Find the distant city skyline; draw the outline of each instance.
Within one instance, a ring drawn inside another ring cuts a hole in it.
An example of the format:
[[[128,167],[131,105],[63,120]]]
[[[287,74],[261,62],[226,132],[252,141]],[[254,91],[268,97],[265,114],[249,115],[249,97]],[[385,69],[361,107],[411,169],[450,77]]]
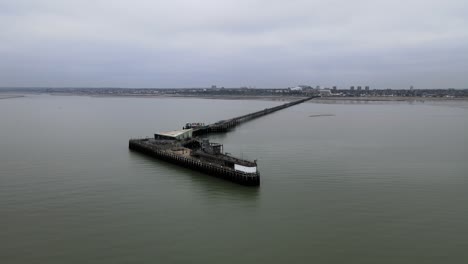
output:
[[[230,87],[284,88],[303,84],[314,86],[347,89],[351,86],[374,89],[423,89],[468,88],[468,5],[467,1],[409,0],[404,2],[384,0],[328,1],[231,0],[221,1],[214,0],[196,1],[185,0],[163,1],[84,0],[54,1],[15,0],[0,2],[0,87],[91,87],[152,88],[181,88],[221,86]]]

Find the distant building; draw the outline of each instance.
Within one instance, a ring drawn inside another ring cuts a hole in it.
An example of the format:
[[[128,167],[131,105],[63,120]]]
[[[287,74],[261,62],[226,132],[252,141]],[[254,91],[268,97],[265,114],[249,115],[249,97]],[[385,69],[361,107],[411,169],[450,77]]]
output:
[[[323,96],[331,96],[332,94],[330,89],[323,89],[319,91],[320,95]]]
[[[291,88],[291,91],[301,91],[304,89],[300,86],[296,86],[296,87]]]
[[[357,86],[357,90],[360,91],[361,91],[362,87],[361,86]]]
[[[369,86],[365,86],[365,90],[368,91],[370,90]]]
[[[218,87],[216,85],[212,85],[211,88],[212,89],[216,89]]]
[[[352,91],[354,91],[355,87],[353,86],[351,86],[350,89]]]

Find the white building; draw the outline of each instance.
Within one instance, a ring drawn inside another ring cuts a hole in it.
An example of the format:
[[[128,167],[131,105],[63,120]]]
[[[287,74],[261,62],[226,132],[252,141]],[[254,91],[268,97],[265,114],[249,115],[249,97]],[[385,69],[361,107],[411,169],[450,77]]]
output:
[[[177,140],[181,140],[189,138],[191,138],[193,134],[193,129],[186,129],[182,130],[178,130],[166,132],[158,133],[154,134],[155,138],[156,139],[160,139]]]
[[[289,90],[294,91],[301,91],[304,89],[302,87],[298,86],[292,88]]]

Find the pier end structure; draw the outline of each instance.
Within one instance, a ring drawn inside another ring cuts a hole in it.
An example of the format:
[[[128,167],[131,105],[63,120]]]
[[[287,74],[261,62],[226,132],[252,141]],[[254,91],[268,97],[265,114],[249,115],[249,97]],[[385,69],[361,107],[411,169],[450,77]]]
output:
[[[157,140],[150,138],[145,139],[131,139],[129,142],[129,148],[134,151],[181,166],[246,186],[260,186],[260,174],[257,168],[256,162],[252,162],[235,158],[219,152],[222,148],[222,144],[210,143],[211,152],[201,146],[198,140],[192,139],[181,141],[168,142],[169,140]]]

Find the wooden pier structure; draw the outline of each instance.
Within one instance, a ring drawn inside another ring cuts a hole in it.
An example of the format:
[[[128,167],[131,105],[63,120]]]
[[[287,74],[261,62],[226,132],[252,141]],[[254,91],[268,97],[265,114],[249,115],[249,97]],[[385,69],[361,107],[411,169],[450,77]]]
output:
[[[260,174],[258,171],[250,173],[235,170],[229,167],[223,166],[214,162],[208,162],[185,155],[179,155],[170,150],[161,149],[156,146],[146,143],[145,140],[136,139],[129,141],[129,148],[152,157],[156,158],[181,166],[217,177],[226,180],[246,186],[259,186],[260,182]]]
[[[210,143],[207,138],[203,139],[195,136],[211,133],[227,132],[234,127],[242,123],[310,100],[316,97],[309,97],[284,104],[226,120],[219,121],[213,124],[194,127],[185,127],[184,130],[155,134],[155,138],[133,139],[129,139],[129,148],[134,151],[194,170],[202,172],[220,178],[240,184],[248,186],[260,186],[260,174],[258,170],[256,161],[251,161],[239,159],[223,153],[223,148],[221,144]]]

